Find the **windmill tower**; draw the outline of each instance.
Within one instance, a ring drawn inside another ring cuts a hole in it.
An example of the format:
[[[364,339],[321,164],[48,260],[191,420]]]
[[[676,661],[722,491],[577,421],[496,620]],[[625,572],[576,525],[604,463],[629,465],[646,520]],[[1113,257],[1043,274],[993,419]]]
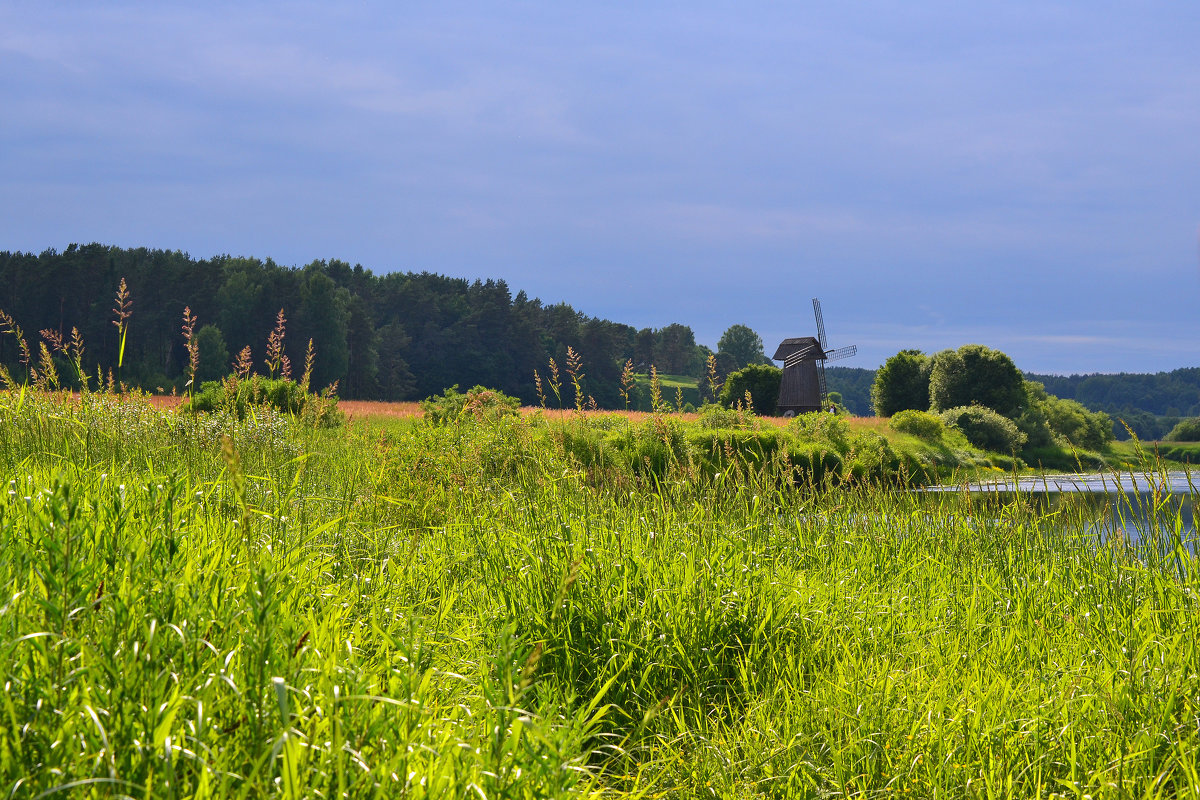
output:
[[[824,362],[855,356],[857,349],[855,344],[833,350],[828,349],[820,303],[815,297],[812,301],[817,329],[817,337],[800,337],[785,339],[776,350],[772,360],[784,362],[777,412],[785,417],[821,410],[828,406]]]

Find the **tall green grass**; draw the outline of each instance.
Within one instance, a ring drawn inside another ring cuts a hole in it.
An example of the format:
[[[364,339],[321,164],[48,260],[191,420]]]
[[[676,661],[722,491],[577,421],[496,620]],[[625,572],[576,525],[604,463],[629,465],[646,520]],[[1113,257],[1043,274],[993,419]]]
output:
[[[581,421],[464,417],[452,425],[317,431],[268,415],[241,420],[189,418],[108,401],[85,407],[38,395],[0,395],[0,459],[9,473],[0,503],[0,791],[10,797],[553,797],[583,795],[662,797],[1179,797],[1196,793],[1200,731],[1194,546],[1177,506],[1152,500],[1153,533],[1142,549],[1097,527],[1094,507],[1068,501],[1048,510],[1026,498],[921,497],[871,481],[818,485],[791,480],[779,458],[695,460],[666,441],[661,469],[589,456]],[[604,436],[639,436],[613,421]]]

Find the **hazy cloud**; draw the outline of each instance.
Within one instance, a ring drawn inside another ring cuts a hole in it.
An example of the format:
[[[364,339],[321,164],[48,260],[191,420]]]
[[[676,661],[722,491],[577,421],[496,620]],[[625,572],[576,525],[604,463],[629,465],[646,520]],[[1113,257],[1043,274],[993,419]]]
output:
[[[37,251],[78,241],[180,248],[199,256],[235,251],[299,265],[317,257],[344,257],[377,270],[428,269],[473,277],[504,277],[514,287],[640,326],[684,322],[710,345],[730,323],[750,324],[771,344],[805,324],[809,296],[825,298],[840,342],[861,344],[857,365],[872,366],[901,347],[939,348],[974,341],[1010,349],[1022,367],[1035,370],[1157,369],[1196,363],[1200,170],[1200,64],[1194,56],[1200,9],[1173,3],[1117,4],[878,2],[854,5],[692,4],[685,7],[539,3],[353,4],[11,3],[0,9],[0,248]]]

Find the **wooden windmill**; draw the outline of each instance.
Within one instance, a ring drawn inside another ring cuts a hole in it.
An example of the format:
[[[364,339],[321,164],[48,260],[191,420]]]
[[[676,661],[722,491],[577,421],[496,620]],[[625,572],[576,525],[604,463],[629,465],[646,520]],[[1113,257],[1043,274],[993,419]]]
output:
[[[855,344],[829,351],[825,333],[820,301],[814,297],[812,301],[817,329],[817,337],[800,337],[785,339],[776,350],[772,360],[784,362],[777,412],[785,417],[821,410],[828,407],[824,362],[850,357],[858,352]]]

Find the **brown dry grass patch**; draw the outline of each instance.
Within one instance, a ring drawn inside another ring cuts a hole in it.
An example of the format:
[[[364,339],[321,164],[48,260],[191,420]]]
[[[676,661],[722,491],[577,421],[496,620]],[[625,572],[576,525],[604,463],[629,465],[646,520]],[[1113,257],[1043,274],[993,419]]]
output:
[[[373,417],[394,418],[406,418],[421,417],[423,413],[418,402],[395,402],[338,400],[338,408],[345,413],[348,419],[364,419]]]

